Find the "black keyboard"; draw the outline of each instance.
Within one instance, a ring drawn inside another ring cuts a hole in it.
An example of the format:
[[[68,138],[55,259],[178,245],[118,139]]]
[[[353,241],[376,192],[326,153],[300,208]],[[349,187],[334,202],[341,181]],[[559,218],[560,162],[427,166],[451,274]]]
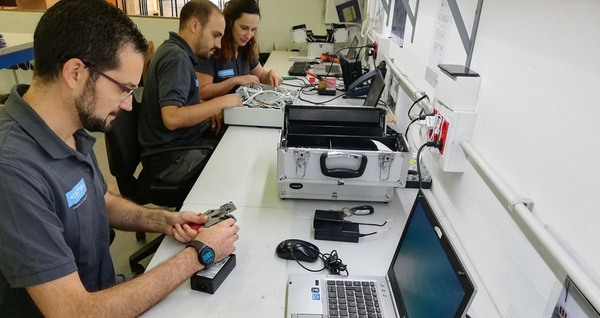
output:
[[[301,61],[295,61],[288,71],[288,74],[292,76],[304,76],[306,71],[310,66],[309,62]]]
[[[356,281],[331,281],[327,280],[327,294],[329,314],[331,318],[336,317],[377,318],[381,318],[382,316],[374,282]]]

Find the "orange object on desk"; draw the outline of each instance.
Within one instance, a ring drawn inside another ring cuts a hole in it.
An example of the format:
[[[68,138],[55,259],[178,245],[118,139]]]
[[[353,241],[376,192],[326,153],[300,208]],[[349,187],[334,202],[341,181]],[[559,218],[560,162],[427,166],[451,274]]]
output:
[[[323,62],[330,62],[339,63],[339,59],[338,58],[334,56],[329,53],[322,53],[320,57]]]

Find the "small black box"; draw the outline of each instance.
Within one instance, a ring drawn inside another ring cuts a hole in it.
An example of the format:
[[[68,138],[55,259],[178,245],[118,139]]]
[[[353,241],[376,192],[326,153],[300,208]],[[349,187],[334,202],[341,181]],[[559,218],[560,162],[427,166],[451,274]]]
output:
[[[314,237],[318,240],[326,240],[348,242],[358,243],[359,239],[359,225],[355,223],[342,223],[336,230],[330,227],[324,228],[314,228],[315,233]]]
[[[231,254],[231,255],[218,262],[214,263],[213,265],[194,274],[190,279],[192,289],[203,292],[214,294],[217,289],[236,265],[236,254]]]
[[[360,237],[359,230],[359,224],[344,221],[343,216],[339,211],[316,210],[313,222],[314,234],[315,232],[314,238],[320,240],[328,240],[358,243]]]

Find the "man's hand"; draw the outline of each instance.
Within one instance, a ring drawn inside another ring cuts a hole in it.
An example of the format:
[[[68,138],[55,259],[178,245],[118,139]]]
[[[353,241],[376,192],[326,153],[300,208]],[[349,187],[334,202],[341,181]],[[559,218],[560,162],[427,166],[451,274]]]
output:
[[[221,107],[223,109],[242,106],[242,102],[240,98],[237,94],[233,93],[229,94],[218,97],[212,100],[217,102]]]
[[[170,221],[171,227],[167,234],[182,243],[187,243],[191,241],[198,235],[198,231],[193,229],[189,224],[203,224],[209,219],[201,213],[189,212],[176,212],[171,214]]]
[[[215,135],[219,133],[219,132],[222,128],[224,123],[223,111],[220,111],[220,112],[211,117],[211,130]]]
[[[219,261],[231,254],[236,250],[234,244],[239,238],[238,232],[240,227],[236,224],[236,220],[232,218],[228,218],[208,228],[201,228],[198,233],[197,237],[195,239],[200,241],[209,246],[216,252],[215,261]]]

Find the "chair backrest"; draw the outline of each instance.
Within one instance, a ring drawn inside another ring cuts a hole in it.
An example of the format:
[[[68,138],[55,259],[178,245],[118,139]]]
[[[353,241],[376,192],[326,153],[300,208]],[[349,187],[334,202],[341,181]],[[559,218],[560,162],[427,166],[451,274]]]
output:
[[[140,108],[144,106],[133,98],[133,111],[120,113],[112,124],[112,128],[105,136],[107,155],[110,171],[116,179],[120,194],[125,197],[139,204],[151,203],[162,206],[180,208],[184,200],[210,156],[192,170],[184,181],[178,184],[167,184],[151,180],[149,169],[142,169],[138,176],[134,175],[141,162],[142,149],[138,139],[138,125]]]
[[[135,172],[140,163],[141,148],[138,142],[138,121],[140,104],[136,102],[134,97],[132,111],[127,112],[123,112],[112,122],[112,128],[105,136],[107,154],[110,172],[116,178],[120,193],[138,203],[145,204],[147,200],[140,198],[140,187],[135,176]]]

